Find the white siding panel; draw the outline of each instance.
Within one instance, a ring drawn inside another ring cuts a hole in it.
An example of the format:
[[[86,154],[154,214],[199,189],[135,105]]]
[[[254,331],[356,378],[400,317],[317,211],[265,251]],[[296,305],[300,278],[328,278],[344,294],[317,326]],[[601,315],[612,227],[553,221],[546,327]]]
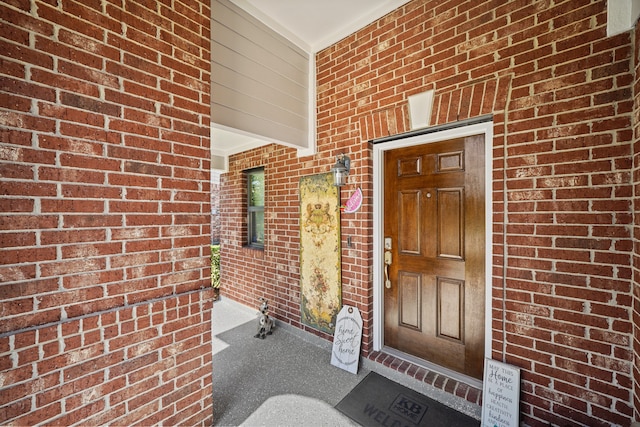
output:
[[[211,89],[212,97],[219,97],[229,100],[233,102],[227,102],[225,106],[231,109],[237,110],[254,117],[263,117],[286,126],[301,129],[305,124],[306,118],[283,108],[280,104],[261,102],[255,97],[243,93],[237,92],[223,86],[213,83]],[[268,115],[263,114],[264,105],[268,105],[269,111]],[[215,100],[212,104],[218,104]]]
[[[212,0],[212,122],[230,128],[260,136],[267,139],[302,148],[309,147],[309,55],[246,12],[227,0]]]
[[[216,32],[215,40],[223,45],[230,47],[240,55],[251,58],[269,68],[280,69],[285,73],[289,73],[293,76],[298,74],[307,72],[308,54],[296,47],[276,33],[266,27],[259,28],[252,25],[238,25],[234,28],[235,24],[247,24],[249,21],[219,21],[214,19],[212,23],[212,30]],[[259,21],[255,21],[255,25],[262,25]]]
[[[212,63],[212,72],[215,76],[214,80],[215,82],[242,92],[250,92],[254,91],[256,86],[263,86],[267,88],[271,91],[270,96],[278,96],[282,95],[294,98],[299,105],[305,104],[308,96],[307,88],[299,84],[288,79],[281,74],[275,71],[261,67],[245,58],[235,55],[227,48],[220,45],[217,56],[220,62],[216,61]]]
[[[271,87],[265,86],[254,80],[248,79],[224,69],[219,75],[219,82],[212,83],[212,93],[216,98],[226,96],[226,104],[231,107],[240,108],[238,104],[242,98],[248,97],[252,100],[252,104],[267,103],[280,110],[288,111],[291,115],[298,117],[303,120],[300,124],[304,124],[307,118],[299,114],[296,109],[300,102],[299,100],[288,94],[281,93]],[[240,92],[235,91],[238,84],[248,90]],[[276,104],[271,101],[275,99],[280,101]],[[270,111],[270,116],[276,113]],[[212,101],[217,103],[217,100]]]
[[[287,145],[295,146],[301,148],[306,148],[305,142],[308,136],[306,132],[294,128],[288,127],[273,121],[254,116],[218,105],[213,105],[212,114],[215,110],[216,114],[222,121],[233,124],[237,121],[242,122],[242,131],[262,137],[273,142],[278,142],[268,135],[281,135],[280,141],[287,142]],[[229,126],[235,129],[240,129],[240,126]]]
[[[300,48],[248,13],[233,3],[227,0],[214,0],[212,5],[213,21],[227,26],[240,35],[245,35],[248,40],[252,40],[266,49],[273,52],[281,52],[281,57],[286,59],[289,55],[286,51],[281,49],[284,45],[288,50],[295,51],[298,57],[302,58],[308,55],[304,50]],[[259,38],[255,38],[252,36],[258,36]]]

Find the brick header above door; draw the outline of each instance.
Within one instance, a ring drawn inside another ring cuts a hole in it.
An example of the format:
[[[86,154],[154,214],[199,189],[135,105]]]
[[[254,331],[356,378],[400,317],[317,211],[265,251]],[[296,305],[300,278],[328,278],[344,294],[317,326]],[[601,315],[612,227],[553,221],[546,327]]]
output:
[[[511,74],[480,81],[473,81],[461,87],[449,87],[442,90],[436,90],[430,123],[434,126],[445,124],[506,110],[511,87]],[[362,142],[400,134],[410,131],[408,103],[406,103],[389,108],[372,112],[360,117],[359,122]]]

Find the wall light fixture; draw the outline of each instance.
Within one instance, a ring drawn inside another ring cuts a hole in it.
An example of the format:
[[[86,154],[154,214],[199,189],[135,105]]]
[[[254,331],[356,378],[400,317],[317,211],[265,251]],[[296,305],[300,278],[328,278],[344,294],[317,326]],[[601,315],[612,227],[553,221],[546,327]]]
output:
[[[347,178],[350,172],[350,159],[347,155],[343,154],[336,155],[336,162],[331,170],[334,175],[334,185],[338,187],[344,186],[346,184]]]

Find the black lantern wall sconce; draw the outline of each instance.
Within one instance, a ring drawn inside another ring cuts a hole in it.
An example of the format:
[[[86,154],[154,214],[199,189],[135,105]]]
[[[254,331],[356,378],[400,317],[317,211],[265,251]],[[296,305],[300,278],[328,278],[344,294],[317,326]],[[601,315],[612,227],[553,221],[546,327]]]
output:
[[[338,154],[336,157],[336,162],[331,170],[334,176],[334,185],[338,187],[344,186],[346,184],[347,178],[350,172],[350,158],[345,154]]]

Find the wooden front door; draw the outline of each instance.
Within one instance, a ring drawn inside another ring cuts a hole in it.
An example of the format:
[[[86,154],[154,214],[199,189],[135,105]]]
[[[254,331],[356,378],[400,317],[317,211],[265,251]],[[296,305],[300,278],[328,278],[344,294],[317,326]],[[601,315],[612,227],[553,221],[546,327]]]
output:
[[[385,345],[475,378],[482,379],[484,354],[485,316],[485,193],[484,170],[484,136],[476,136],[385,151],[384,233],[385,239],[385,265],[388,261],[384,295],[384,339]]]

